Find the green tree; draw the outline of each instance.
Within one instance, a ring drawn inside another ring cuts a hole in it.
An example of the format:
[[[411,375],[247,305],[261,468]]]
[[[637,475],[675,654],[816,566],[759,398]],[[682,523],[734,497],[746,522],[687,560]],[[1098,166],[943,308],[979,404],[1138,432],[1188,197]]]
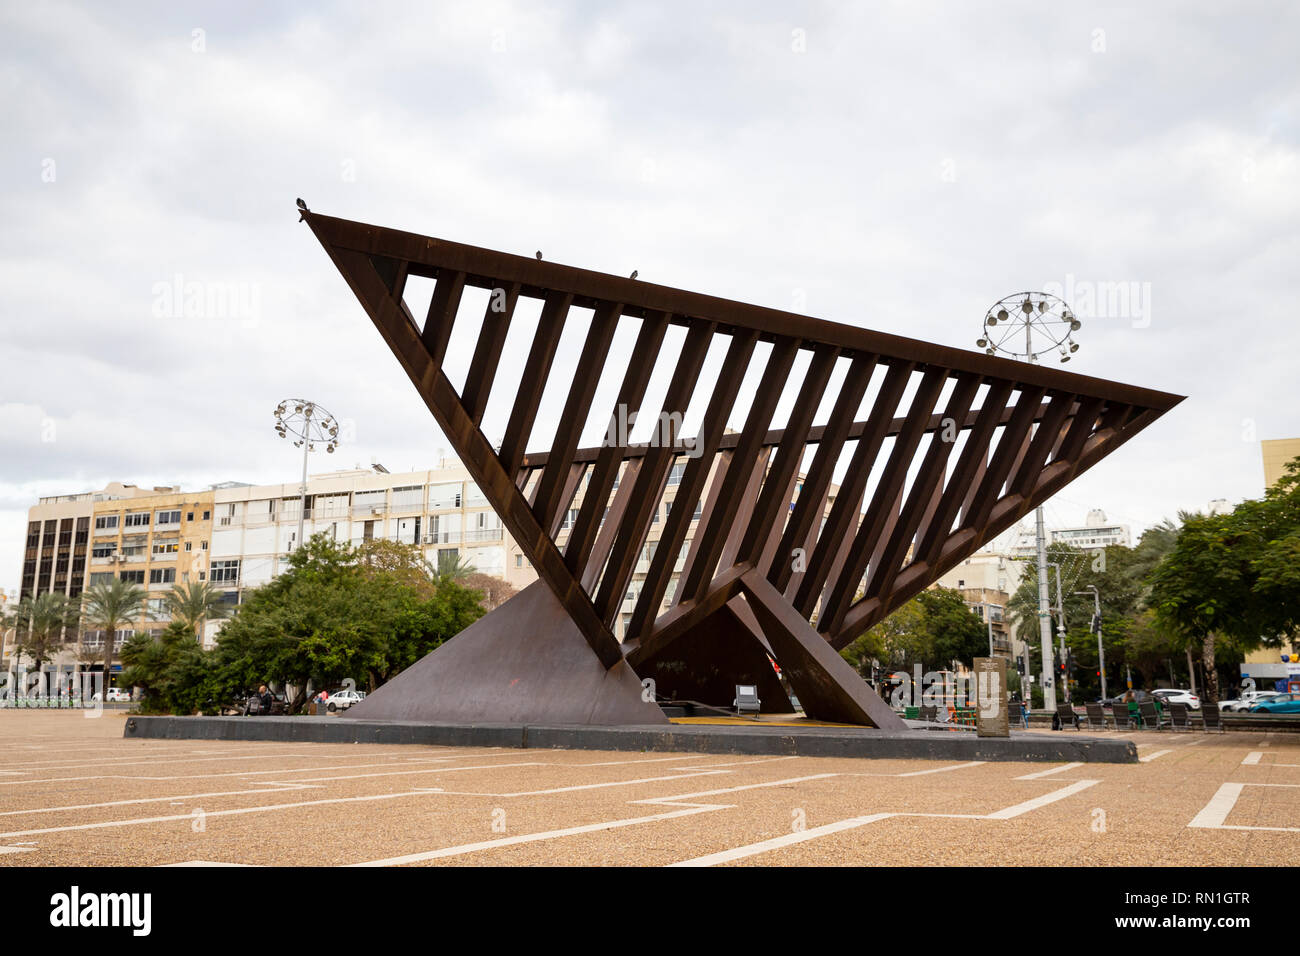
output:
[[[202,642],[202,631],[206,621],[224,619],[230,614],[230,607],[223,602],[223,592],[209,583],[196,581],[177,584],[166,597],[166,605],[174,622],[180,622],[198,642]]]
[[[974,657],[986,654],[988,649],[986,625],[971,611],[957,591],[939,587],[924,591],[868,630],[840,652],[865,677],[872,677],[874,664],[887,671],[910,670],[917,664],[928,670],[948,668],[954,661],[970,666]]]
[[[125,643],[121,655],[123,665],[122,680],[142,690],[138,708],[147,713],[192,713],[196,711],[217,711],[218,696],[214,679],[213,653],[199,647],[188,624],[183,621],[174,620],[159,633],[139,632]]]
[[[1221,647],[1237,655],[1261,644],[1275,646],[1294,639],[1300,620],[1300,574],[1294,562],[1300,554],[1300,459],[1295,460],[1263,499],[1243,501],[1232,512],[1213,515],[1186,515],[1174,548],[1151,574],[1152,600],[1158,619],[1199,647],[1206,674],[1206,697],[1213,702],[1220,698],[1215,660]]]
[[[113,581],[96,583],[83,594],[82,614],[84,626],[102,631],[104,635],[104,652],[103,663],[105,688],[111,675],[116,633],[123,625],[153,618],[145,604],[147,593],[143,588],[114,577]]]
[[[36,668],[49,661],[76,631],[79,614],[79,604],[54,591],[35,595],[27,594],[5,615],[2,629],[13,629],[15,635],[16,663],[24,653],[29,657]]]
[[[483,613],[478,592],[462,587],[453,578],[431,577],[416,549],[387,542],[382,547],[354,548],[317,534],[291,555],[288,570],[251,593],[223,629],[215,654],[215,694],[229,697],[265,681],[281,681],[295,690],[289,708],[296,713],[307,701],[307,685],[330,686],[352,677],[373,689],[469,625]]]

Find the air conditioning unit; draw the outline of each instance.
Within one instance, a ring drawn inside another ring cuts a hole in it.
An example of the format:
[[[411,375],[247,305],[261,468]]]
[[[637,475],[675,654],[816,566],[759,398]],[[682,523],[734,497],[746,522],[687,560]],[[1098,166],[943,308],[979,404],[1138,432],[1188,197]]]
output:
[[[436,543],[437,535],[432,533],[423,535],[423,543],[427,545]]]
[[[371,507],[370,512],[371,516],[383,515],[383,507]]]

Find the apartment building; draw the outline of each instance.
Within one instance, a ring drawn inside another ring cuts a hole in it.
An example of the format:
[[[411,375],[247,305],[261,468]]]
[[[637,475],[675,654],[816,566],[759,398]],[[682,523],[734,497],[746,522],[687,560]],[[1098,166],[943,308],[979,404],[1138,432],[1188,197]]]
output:
[[[1104,511],[1100,509],[1089,510],[1083,525],[1051,528],[1046,529],[1049,543],[1061,543],[1085,550],[1103,549],[1115,545],[1132,547],[1131,528],[1127,525],[1109,521]],[[1021,534],[1019,542],[1012,548],[1012,554],[1019,558],[1035,558],[1037,553],[1033,533]]]
[[[136,631],[161,629],[169,622],[163,598],[174,584],[205,580],[221,590],[231,607],[240,604],[249,590],[265,584],[286,568],[298,541],[300,516],[304,539],[320,532],[355,545],[378,539],[417,545],[431,565],[456,558],[519,589],[537,580],[536,573],[462,463],[453,459],[427,470],[390,473],[380,465],[309,475],[303,512],[301,482],[262,485],[226,481],[199,493],[168,487],[148,490],[115,483],[100,491],[43,500],[29,513],[31,531],[24,566],[24,588],[58,589],[74,597],[90,584],[118,576],[146,588],[152,619],[146,617],[113,635],[118,647]],[[673,466],[615,627],[620,639],[630,619],[687,466],[684,459]],[[697,502],[663,605],[671,604],[677,578],[696,533],[703,506]],[[556,540],[562,550],[584,502],[585,481],[577,490]],[[82,657],[101,652],[106,635],[91,631],[83,635]],[[202,642],[210,648],[217,640],[223,621],[207,623]],[[70,668],[80,657],[71,648],[57,662]],[[832,507],[837,489],[832,485],[825,509]]]
[[[1024,644],[1019,638],[1007,610],[1011,597],[1019,587],[1025,565],[1007,554],[996,551],[981,551],[971,556],[939,578],[935,585],[957,590],[974,613],[992,629],[994,655],[1013,659],[1024,654]]]
[[[104,509],[105,513],[124,508],[126,502],[134,502],[176,491],[170,487],[141,488],[134,485],[113,482],[98,490],[66,495],[43,497],[29,510],[27,531],[18,599],[45,593],[59,593],[76,600],[89,583],[90,570],[95,561],[91,532],[97,509]],[[64,673],[72,673],[79,659],[75,645],[59,654],[53,668]],[[7,638],[3,666],[8,670],[20,664],[13,642]],[[68,639],[71,645],[79,635],[69,633]]]
[[[460,462],[448,462],[438,469],[393,473],[378,468],[342,470],[308,477],[305,512],[301,513],[304,539],[320,533],[357,546],[369,540],[388,540],[418,546],[433,567],[443,559],[460,559],[483,573],[500,577],[519,588],[535,579],[518,548],[483,495]],[[241,603],[245,591],[267,583],[287,566],[290,553],[297,546],[302,498],[300,482],[259,486],[230,482],[213,486],[213,517],[206,579],[223,590],[230,605]],[[222,624],[211,622],[204,641],[213,641]]]
[[[147,590],[147,614],[113,636],[118,647],[134,632],[162,630],[171,620],[164,599],[175,585],[203,579],[211,536],[213,491],[183,492],[173,488],[156,488],[153,493],[126,498],[110,498],[94,501],[91,519],[90,556],[85,586],[119,578]],[[101,653],[107,636],[94,629],[83,631],[81,645],[88,653]]]

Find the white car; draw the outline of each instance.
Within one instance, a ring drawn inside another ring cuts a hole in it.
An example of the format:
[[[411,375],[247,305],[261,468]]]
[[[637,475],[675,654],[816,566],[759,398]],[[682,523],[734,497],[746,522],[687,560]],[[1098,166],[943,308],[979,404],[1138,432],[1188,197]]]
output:
[[[1279,692],[1273,691],[1247,691],[1242,693],[1240,699],[1225,701],[1220,703],[1220,709],[1224,711],[1239,712],[1249,711],[1251,707],[1266,700],[1279,696]]]
[[[106,697],[102,698],[109,702],[130,702],[132,699],[130,691],[114,687],[110,687],[107,691]],[[102,696],[100,692],[95,692],[91,699],[94,701],[100,701]]]
[[[1153,692],[1153,696],[1157,698],[1164,704],[1177,703],[1186,705],[1190,710],[1199,710],[1201,706],[1199,697],[1187,690],[1177,689],[1158,689]]]
[[[353,705],[365,699],[366,693],[353,690],[342,690],[330,695],[327,699],[327,711],[332,712],[347,709]]]

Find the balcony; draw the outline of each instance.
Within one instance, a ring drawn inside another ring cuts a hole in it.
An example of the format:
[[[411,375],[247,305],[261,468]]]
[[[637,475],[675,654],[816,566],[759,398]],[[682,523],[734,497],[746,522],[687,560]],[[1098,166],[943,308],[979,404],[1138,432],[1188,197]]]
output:
[[[464,532],[463,541],[467,544],[491,542],[503,540],[504,533],[504,529],[500,528],[493,529],[478,529],[468,530]]]

